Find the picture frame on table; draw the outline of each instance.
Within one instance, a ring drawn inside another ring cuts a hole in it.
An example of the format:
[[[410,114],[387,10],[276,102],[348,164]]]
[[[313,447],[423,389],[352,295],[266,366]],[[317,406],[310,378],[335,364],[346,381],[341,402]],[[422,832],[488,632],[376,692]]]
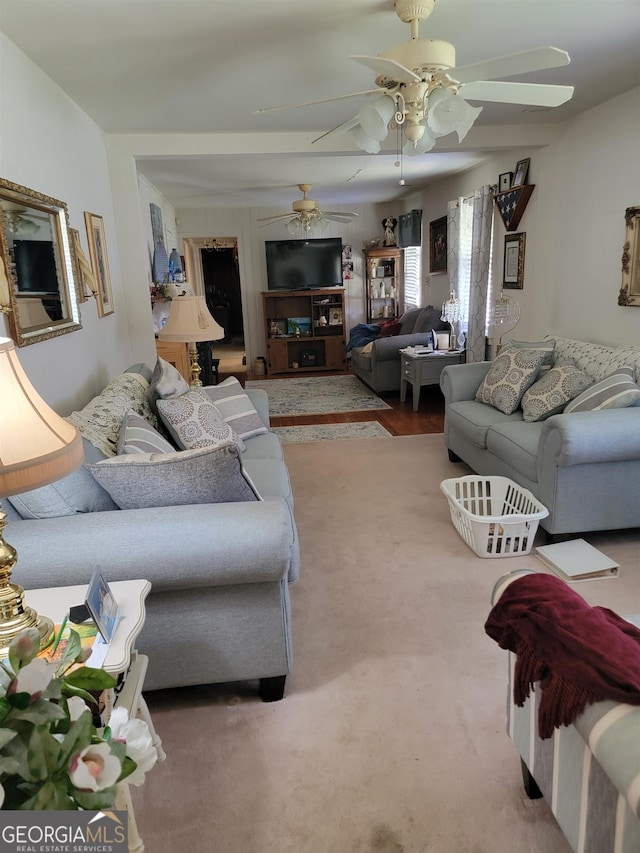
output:
[[[103,216],[85,211],[84,215],[88,241],[91,265],[97,284],[97,304],[98,316],[102,318],[114,313],[114,304],[109,269]]]
[[[287,337],[287,319],[276,319],[269,320],[269,338],[280,338]]]
[[[311,335],[311,317],[295,317],[293,318],[287,318],[287,336],[306,337]]]
[[[513,176],[513,172],[506,172],[499,175],[498,188],[498,192],[502,192],[506,191],[510,189],[512,185]]]
[[[524,273],[525,246],[526,236],[524,232],[506,234],[504,240],[503,289],[523,289]]]
[[[430,272],[447,272],[447,216],[444,216],[430,222],[429,231],[430,265]]]
[[[527,177],[530,163],[530,158],[526,158],[517,162],[513,180],[511,186],[516,187],[525,185],[527,181]]]

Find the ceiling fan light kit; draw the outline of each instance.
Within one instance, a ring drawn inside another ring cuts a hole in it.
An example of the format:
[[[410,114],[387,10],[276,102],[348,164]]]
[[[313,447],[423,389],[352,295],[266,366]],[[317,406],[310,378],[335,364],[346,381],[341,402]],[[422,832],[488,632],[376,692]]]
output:
[[[314,142],[338,133],[349,133],[356,146],[370,153],[378,153],[391,125],[402,129],[406,141],[402,150],[405,155],[422,154],[434,147],[437,138],[456,132],[460,144],[483,109],[469,104],[467,100],[555,107],[567,102],[573,95],[573,86],[494,81],[499,78],[563,66],[569,63],[569,56],[565,51],[552,47],[535,48],[456,68],[456,48],[447,41],[419,38],[419,24],[433,12],[436,0],[395,0],[394,6],[397,16],[411,27],[411,39],[384,50],[378,56],[352,55],[353,59],[374,72],[377,89],[310,102],[312,104],[359,96],[378,96],[375,101],[364,104],[354,117],[319,137]]]

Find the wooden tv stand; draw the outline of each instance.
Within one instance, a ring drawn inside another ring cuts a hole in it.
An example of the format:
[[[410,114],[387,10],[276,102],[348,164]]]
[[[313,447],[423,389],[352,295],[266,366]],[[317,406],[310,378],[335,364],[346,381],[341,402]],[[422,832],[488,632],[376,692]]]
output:
[[[262,292],[268,372],[273,374],[282,373],[321,371],[347,371],[346,348],[344,288],[319,288],[310,290],[270,291]]]

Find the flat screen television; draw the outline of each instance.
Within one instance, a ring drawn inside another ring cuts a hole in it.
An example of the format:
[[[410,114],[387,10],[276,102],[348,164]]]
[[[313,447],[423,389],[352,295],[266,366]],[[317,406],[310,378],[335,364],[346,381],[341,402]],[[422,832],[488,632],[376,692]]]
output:
[[[312,239],[265,241],[267,272],[267,284],[269,290],[295,290],[342,286],[342,238],[319,238]]]
[[[13,240],[14,259],[16,270],[17,288],[19,293],[42,293],[59,294],[58,277],[55,260],[53,244],[51,241],[21,240]]]

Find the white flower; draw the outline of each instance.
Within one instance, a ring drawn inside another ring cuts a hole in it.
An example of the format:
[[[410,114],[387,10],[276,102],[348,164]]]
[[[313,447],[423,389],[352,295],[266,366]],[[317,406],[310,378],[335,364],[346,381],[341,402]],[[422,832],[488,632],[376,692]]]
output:
[[[153,767],[157,760],[157,752],[153,744],[149,728],[143,720],[137,719],[129,719],[126,709],[119,707],[112,712],[109,723],[114,740],[126,741],[126,755],[136,763],[137,767],[126,779],[126,783],[138,786],[143,784],[146,773]]]
[[[28,664],[20,669],[18,673],[9,686],[8,693],[10,695],[17,693],[28,693],[31,697],[31,703],[35,702],[41,695],[48,686],[56,671],[57,664],[52,664],[41,658],[35,658]]]
[[[73,696],[67,699],[68,710],[70,722],[76,722],[84,711],[89,710],[87,705],[83,699],[77,696]]]
[[[89,745],[74,755],[69,770],[69,776],[74,786],[81,790],[99,791],[110,787],[116,783],[121,773],[121,764],[117,757],[111,753],[108,742]]]
[[[0,808],[1,810],[4,801],[5,795],[4,789],[1,783],[0,784]]]

